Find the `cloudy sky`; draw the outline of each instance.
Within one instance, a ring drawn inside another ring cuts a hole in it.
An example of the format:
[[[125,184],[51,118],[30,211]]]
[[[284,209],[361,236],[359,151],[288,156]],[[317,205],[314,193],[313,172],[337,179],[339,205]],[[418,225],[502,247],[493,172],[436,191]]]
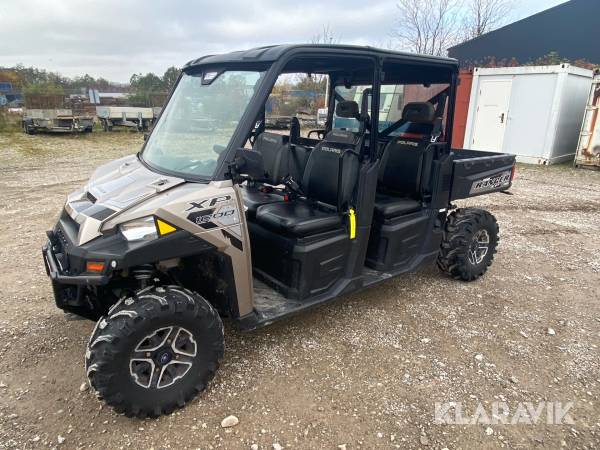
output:
[[[0,66],[11,66],[20,63],[59,72],[68,77],[84,73],[126,83],[132,73],[150,71],[161,74],[170,65],[180,66],[189,60],[208,53],[216,53],[278,43],[310,42],[326,23],[342,43],[381,46],[387,45],[391,31],[396,24],[394,0],[316,0],[170,0],[135,0],[0,0]],[[517,0],[511,22],[564,2],[564,0]]]

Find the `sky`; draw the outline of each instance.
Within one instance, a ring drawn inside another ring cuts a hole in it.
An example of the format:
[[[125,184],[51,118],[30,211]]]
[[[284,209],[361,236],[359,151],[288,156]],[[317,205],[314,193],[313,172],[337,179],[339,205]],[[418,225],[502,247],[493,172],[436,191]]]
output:
[[[115,0],[0,0],[0,66],[9,67],[19,63],[58,72],[67,76],[88,74],[118,82],[127,82],[132,74],[152,72],[162,74],[169,65],[180,67],[188,61],[204,55],[273,44],[310,42],[326,23],[341,43],[387,47],[390,40],[390,34],[397,22],[396,1],[382,0],[292,0],[147,0],[143,1]],[[564,2],[565,0],[514,0],[515,8],[509,22],[515,21]]]

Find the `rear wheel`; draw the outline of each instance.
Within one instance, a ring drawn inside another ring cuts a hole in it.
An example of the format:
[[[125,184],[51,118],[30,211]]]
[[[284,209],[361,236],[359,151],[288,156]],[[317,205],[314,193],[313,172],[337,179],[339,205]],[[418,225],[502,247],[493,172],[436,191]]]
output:
[[[27,121],[24,121],[23,124],[23,128],[25,133],[31,135],[35,134],[35,129],[32,123]]]
[[[491,264],[499,241],[499,229],[495,217],[490,213],[484,210],[472,208],[464,208],[452,212],[447,219],[443,240],[437,262],[438,267],[444,272],[452,277],[466,281],[472,281],[483,275]]]
[[[177,286],[145,288],[134,296],[122,300],[113,307],[106,316],[100,319],[90,339],[86,355],[86,370],[91,385],[101,397],[118,412],[130,416],[142,417],[169,414],[178,407],[182,407],[205,388],[214,375],[224,351],[224,338],[222,322],[216,310],[198,294]]]

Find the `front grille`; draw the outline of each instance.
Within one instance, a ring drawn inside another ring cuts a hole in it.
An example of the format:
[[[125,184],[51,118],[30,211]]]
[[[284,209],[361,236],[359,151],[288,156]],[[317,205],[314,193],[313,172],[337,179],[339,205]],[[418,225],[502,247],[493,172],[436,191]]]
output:
[[[65,235],[63,230],[61,228],[57,228],[55,235],[57,239],[55,243],[56,251],[61,253],[68,249],[69,242],[68,241]]]

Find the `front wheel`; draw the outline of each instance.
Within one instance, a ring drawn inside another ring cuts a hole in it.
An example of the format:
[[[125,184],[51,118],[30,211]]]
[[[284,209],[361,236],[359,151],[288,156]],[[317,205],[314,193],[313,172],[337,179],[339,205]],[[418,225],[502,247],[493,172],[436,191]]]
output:
[[[90,339],[86,355],[86,371],[91,385],[104,400],[118,412],[130,416],[142,417],[169,414],[177,408],[182,407],[205,388],[214,375],[224,351],[224,336],[222,322],[216,310],[201,296],[178,286],[147,288],[128,298],[122,300],[112,307],[107,315],[100,319]]]
[[[492,263],[499,240],[499,228],[495,217],[485,210],[472,208],[461,208],[451,213],[447,219],[443,239],[437,261],[438,267],[445,273],[457,279],[468,281],[472,281],[483,275]]]

